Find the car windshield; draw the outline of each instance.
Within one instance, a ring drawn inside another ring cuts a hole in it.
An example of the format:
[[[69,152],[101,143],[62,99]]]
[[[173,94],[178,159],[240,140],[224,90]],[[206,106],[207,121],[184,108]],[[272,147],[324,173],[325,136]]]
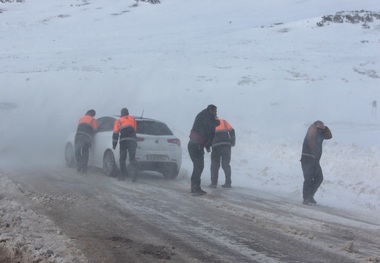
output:
[[[137,132],[138,134],[155,135],[173,135],[172,131],[170,130],[166,124],[160,122],[154,121],[150,121],[146,120],[142,121],[143,120],[137,120]]]

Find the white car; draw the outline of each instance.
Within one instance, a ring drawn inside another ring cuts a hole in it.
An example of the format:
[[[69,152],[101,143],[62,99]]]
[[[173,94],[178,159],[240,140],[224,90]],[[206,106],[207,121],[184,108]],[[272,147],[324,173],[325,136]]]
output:
[[[161,173],[165,178],[172,179],[176,178],[179,173],[182,161],[182,152],[180,140],[175,136],[165,123],[153,119],[145,118],[135,117],[137,124],[137,140],[136,159],[139,171],[155,171]],[[102,168],[105,174],[109,176],[115,176],[119,170],[119,144],[115,150],[112,149],[112,138],[114,123],[117,118],[108,116],[97,118],[99,127],[98,131],[94,136],[93,143],[89,155],[89,166]],[[65,157],[66,165],[70,167],[75,166],[74,145],[75,132],[67,140],[65,148]],[[129,158],[127,155],[127,166]]]

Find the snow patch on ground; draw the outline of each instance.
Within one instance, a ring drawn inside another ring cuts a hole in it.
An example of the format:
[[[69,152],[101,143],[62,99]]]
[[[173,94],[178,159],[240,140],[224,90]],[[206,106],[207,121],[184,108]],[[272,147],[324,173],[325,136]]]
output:
[[[87,260],[80,250],[77,249],[73,241],[62,232],[55,224],[55,223],[45,216],[37,214],[31,210],[24,207],[20,201],[10,198],[16,194],[23,195],[23,189],[16,185],[12,181],[0,174],[0,183],[1,187],[0,202],[0,262],[51,262],[62,263],[87,262]]]

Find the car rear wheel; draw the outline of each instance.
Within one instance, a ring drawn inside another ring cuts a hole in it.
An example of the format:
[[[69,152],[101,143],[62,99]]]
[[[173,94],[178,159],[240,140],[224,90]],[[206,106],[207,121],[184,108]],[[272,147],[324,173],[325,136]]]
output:
[[[65,162],[67,167],[74,167],[75,162],[74,155],[74,149],[72,144],[70,143],[68,143],[65,148]]]
[[[112,151],[111,150],[107,150],[104,154],[103,161],[103,169],[104,173],[108,176],[115,176],[116,174],[117,168],[114,155]]]
[[[178,170],[176,165],[167,165],[167,166],[163,168],[162,173],[164,177],[164,178],[169,179],[174,179],[178,176],[179,172],[179,170]]]

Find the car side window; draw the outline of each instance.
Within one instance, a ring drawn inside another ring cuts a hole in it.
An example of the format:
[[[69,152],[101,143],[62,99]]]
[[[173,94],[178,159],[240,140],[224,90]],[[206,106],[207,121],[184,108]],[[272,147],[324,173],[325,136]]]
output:
[[[113,131],[113,129],[114,123],[116,119],[112,117],[102,117],[98,119],[97,120],[98,124],[99,128],[98,127],[98,132],[104,132]]]
[[[138,134],[155,135],[173,135],[172,131],[170,130],[166,124],[160,122],[152,121],[137,121],[137,132]]]

